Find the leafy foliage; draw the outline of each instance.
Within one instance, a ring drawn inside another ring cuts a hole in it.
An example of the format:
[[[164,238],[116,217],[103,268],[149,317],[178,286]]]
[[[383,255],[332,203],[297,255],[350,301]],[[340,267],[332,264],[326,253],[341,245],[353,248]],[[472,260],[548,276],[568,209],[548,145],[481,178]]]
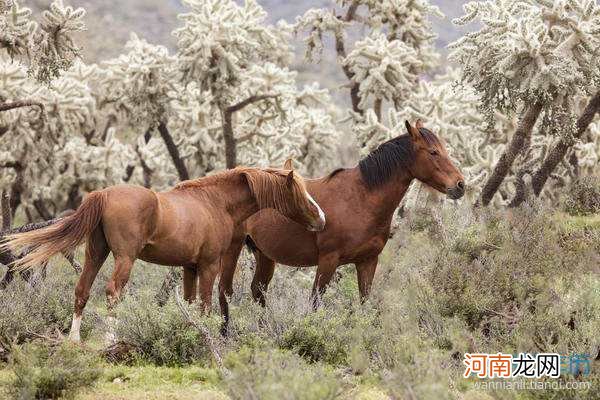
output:
[[[78,346],[67,341],[55,348],[51,348],[41,345],[32,343],[13,348],[10,366],[15,375],[11,394],[17,399],[47,399],[72,398],[80,389],[91,386],[98,380],[102,373],[101,361],[95,353],[83,349]]]

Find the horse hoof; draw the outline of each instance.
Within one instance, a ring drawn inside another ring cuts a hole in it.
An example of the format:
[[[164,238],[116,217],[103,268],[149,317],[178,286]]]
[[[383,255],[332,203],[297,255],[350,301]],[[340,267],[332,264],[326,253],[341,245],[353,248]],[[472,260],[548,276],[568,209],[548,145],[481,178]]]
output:
[[[76,333],[70,332],[68,337],[70,341],[71,341],[75,343],[80,343],[81,341],[81,339],[79,333]]]

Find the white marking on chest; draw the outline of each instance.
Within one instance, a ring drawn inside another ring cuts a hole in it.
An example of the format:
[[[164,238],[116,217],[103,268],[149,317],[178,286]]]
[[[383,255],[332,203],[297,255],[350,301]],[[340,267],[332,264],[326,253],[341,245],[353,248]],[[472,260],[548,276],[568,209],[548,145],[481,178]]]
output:
[[[325,218],[325,214],[318,204],[308,192],[305,192],[307,197],[309,200],[317,209],[318,210],[320,219],[323,225],[325,225],[326,220]]]

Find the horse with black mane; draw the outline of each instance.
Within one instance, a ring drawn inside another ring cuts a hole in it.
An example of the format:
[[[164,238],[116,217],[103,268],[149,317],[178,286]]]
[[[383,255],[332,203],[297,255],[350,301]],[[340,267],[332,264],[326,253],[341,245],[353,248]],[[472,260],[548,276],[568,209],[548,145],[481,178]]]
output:
[[[363,300],[368,296],[376,269],[379,256],[389,237],[393,215],[412,181],[416,179],[453,199],[461,199],[465,190],[464,177],[453,164],[443,143],[437,136],[423,126],[420,120],[413,126],[406,121],[407,133],[385,142],[365,158],[354,168],[336,170],[322,179],[306,180],[307,190],[316,200],[327,215],[327,222],[324,230],[319,232],[308,232],[299,225],[272,209],[264,209],[253,215],[235,232],[230,249],[223,255],[221,276],[219,285],[221,310],[227,322],[228,316],[227,296],[232,295],[232,281],[240,252],[245,242],[251,245],[257,262],[251,288],[254,299],[264,306],[266,290],[274,272],[275,262],[286,265],[300,267],[318,265],[312,292],[314,306],[339,265],[354,263],[356,267],[360,295]]]

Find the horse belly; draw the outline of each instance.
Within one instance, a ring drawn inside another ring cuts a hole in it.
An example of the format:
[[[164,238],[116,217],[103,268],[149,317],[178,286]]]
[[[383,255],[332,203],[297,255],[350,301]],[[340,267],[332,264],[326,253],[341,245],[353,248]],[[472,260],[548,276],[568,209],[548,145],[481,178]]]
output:
[[[138,258],[148,262],[161,265],[172,266],[182,266],[196,264],[198,260],[198,249],[183,243],[159,243],[145,246]]]
[[[276,211],[271,209],[264,209],[251,216],[246,222],[247,232],[259,250],[271,259],[278,263],[291,266],[311,266],[318,264],[318,249],[316,243],[316,233],[307,231],[302,225],[293,222]]]

